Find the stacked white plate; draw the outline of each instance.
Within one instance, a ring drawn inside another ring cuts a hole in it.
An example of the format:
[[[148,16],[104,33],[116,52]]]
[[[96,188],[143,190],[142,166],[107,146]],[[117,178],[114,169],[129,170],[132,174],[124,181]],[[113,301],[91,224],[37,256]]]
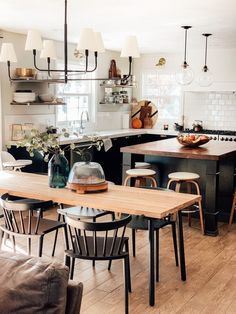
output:
[[[17,92],[13,93],[13,100],[16,102],[20,103],[31,102],[35,101],[36,97],[35,93],[33,92]]]

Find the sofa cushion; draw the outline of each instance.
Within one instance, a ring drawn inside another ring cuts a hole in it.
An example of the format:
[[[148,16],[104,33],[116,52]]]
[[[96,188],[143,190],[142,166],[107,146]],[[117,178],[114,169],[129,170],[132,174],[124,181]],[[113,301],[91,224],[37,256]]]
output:
[[[63,265],[44,258],[29,257],[0,251],[0,313],[23,313],[21,314],[44,313],[48,314],[57,313],[65,313],[68,280],[69,278],[69,272],[67,267]]]

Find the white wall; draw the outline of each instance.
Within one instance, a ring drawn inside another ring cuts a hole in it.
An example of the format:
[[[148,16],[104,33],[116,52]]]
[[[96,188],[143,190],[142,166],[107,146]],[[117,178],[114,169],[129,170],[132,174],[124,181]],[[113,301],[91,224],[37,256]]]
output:
[[[214,81],[212,85],[206,88],[198,86],[197,79],[200,74],[203,63],[204,52],[201,50],[189,51],[187,60],[195,74],[195,79],[191,84],[182,88],[183,100],[183,105],[180,104],[180,113],[176,120],[176,122],[182,121],[182,115],[184,115],[184,120],[186,123],[186,127],[190,127],[194,119],[201,117],[200,120],[207,121],[205,127],[236,130],[236,107],[235,96],[229,96],[229,94],[236,90],[236,49],[226,49],[224,50],[209,50],[208,59],[208,65],[213,75]],[[157,73],[165,73],[172,74],[176,73],[183,59],[183,55],[179,53],[173,54],[158,53],[156,54],[147,54],[136,60],[135,61],[134,73],[138,82],[142,82],[142,73],[149,70],[154,71],[156,68]],[[165,57],[167,62],[164,69],[159,69],[155,67],[160,57]],[[207,119],[207,115],[213,112],[215,116],[220,115],[220,126],[215,120],[210,121]],[[142,99],[142,89],[138,88],[135,92],[137,99]],[[232,118],[227,119],[227,115],[223,115],[223,111],[227,111],[230,107]],[[171,121],[160,121],[156,125],[157,128],[162,128],[164,123],[168,123]],[[214,104],[210,101],[215,97]],[[210,105],[211,107],[206,108],[206,105]],[[217,105],[217,107],[212,107],[212,105]],[[172,124],[170,128],[174,128]]]
[[[10,84],[7,73],[7,67],[5,63],[0,63],[1,88],[2,92],[0,106],[2,114],[1,121],[0,120],[1,134],[0,147],[2,140],[4,145],[11,138],[11,124],[28,123],[34,123],[38,127],[42,128],[48,125],[55,124],[55,118],[56,106],[51,106],[40,105],[28,106],[10,105],[12,98],[12,94],[16,88],[37,90],[35,91],[39,93],[48,92],[48,85],[30,84]],[[15,48],[18,61],[19,62],[12,64],[12,73],[16,67],[26,67],[33,68],[33,61],[32,52],[25,51],[24,48],[26,37],[25,35],[3,31],[4,38],[1,42],[12,42]],[[119,53],[110,51],[107,51],[103,54],[99,54],[98,63],[98,68],[96,72],[96,77],[103,78],[107,78],[111,59],[115,59],[117,61],[117,65],[121,70],[124,75],[128,67],[127,60],[119,57]],[[103,124],[106,123],[101,114],[101,122],[97,117],[97,112],[101,111],[105,111],[105,117],[108,116],[110,111],[119,111],[119,107],[104,108],[99,108],[98,104],[103,95],[104,90],[99,87],[100,81],[96,81],[96,87],[95,104],[93,120],[93,127],[97,125],[99,129],[103,129]],[[63,59],[63,44],[60,42],[56,42],[57,55],[59,59]],[[68,50],[68,56],[71,61],[77,61],[73,54],[76,45],[69,45]],[[38,62],[39,66],[45,67],[45,61],[38,58]],[[53,91],[53,86],[50,85],[50,90]],[[121,127],[121,120],[118,126]],[[109,127],[112,128],[112,123]]]

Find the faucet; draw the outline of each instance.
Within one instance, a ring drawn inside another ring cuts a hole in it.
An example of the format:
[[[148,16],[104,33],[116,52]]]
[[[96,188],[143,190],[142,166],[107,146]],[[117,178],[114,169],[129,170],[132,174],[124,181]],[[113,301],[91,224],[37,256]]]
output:
[[[89,120],[89,115],[87,110],[84,110],[81,112],[80,121],[79,134],[83,134],[83,129],[84,131],[85,127],[83,124],[83,117],[85,113],[86,115],[86,122],[90,121]]]

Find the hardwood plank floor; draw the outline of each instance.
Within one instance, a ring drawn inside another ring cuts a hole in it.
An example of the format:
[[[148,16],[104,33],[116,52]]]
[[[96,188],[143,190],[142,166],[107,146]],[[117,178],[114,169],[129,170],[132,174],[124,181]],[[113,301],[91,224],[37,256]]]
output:
[[[232,226],[231,232],[227,232],[227,224],[221,224],[219,237],[212,237],[202,236],[199,227],[198,221],[193,221],[193,227],[189,228],[185,222],[184,224],[185,249],[187,272],[187,282],[181,282],[179,268],[175,267],[173,247],[170,227],[165,227],[160,232],[160,281],[156,286],[156,307],[148,307],[148,258],[149,254],[148,235],[146,231],[137,231],[137,254],[136,258],[131,257],[132,290],[129,307],[130,313],[141,314],[146,313],[167,314],[193,314],[197,313],[208,314],[236,313],[236,224]],[[90,261],[76,261],[74,280],[82,281],[84,285],[84,292],[82,306],[82,314],[119,313],[124,313],[123,266],[121,261],[114,261],[110,273],[107,269],[107,262],[97,262],[94,269]],[[51,254],[54,234],[45,237],[45,241],[43,255],[51,258]],[[59,239],[54,260],[63,262],[63,241],[62,234],[59,234]],[[26,249],[26,244],[17,242],[17,251],[23,253]],[[48,218],[56,219],[56,210],[52,209],[45,214]],[[11,251],[11,244],[8,240],[2,249]],[[36,254],[37,245],[35,244],[32,254]],[[127,235],[131,235],[130,229]]]

